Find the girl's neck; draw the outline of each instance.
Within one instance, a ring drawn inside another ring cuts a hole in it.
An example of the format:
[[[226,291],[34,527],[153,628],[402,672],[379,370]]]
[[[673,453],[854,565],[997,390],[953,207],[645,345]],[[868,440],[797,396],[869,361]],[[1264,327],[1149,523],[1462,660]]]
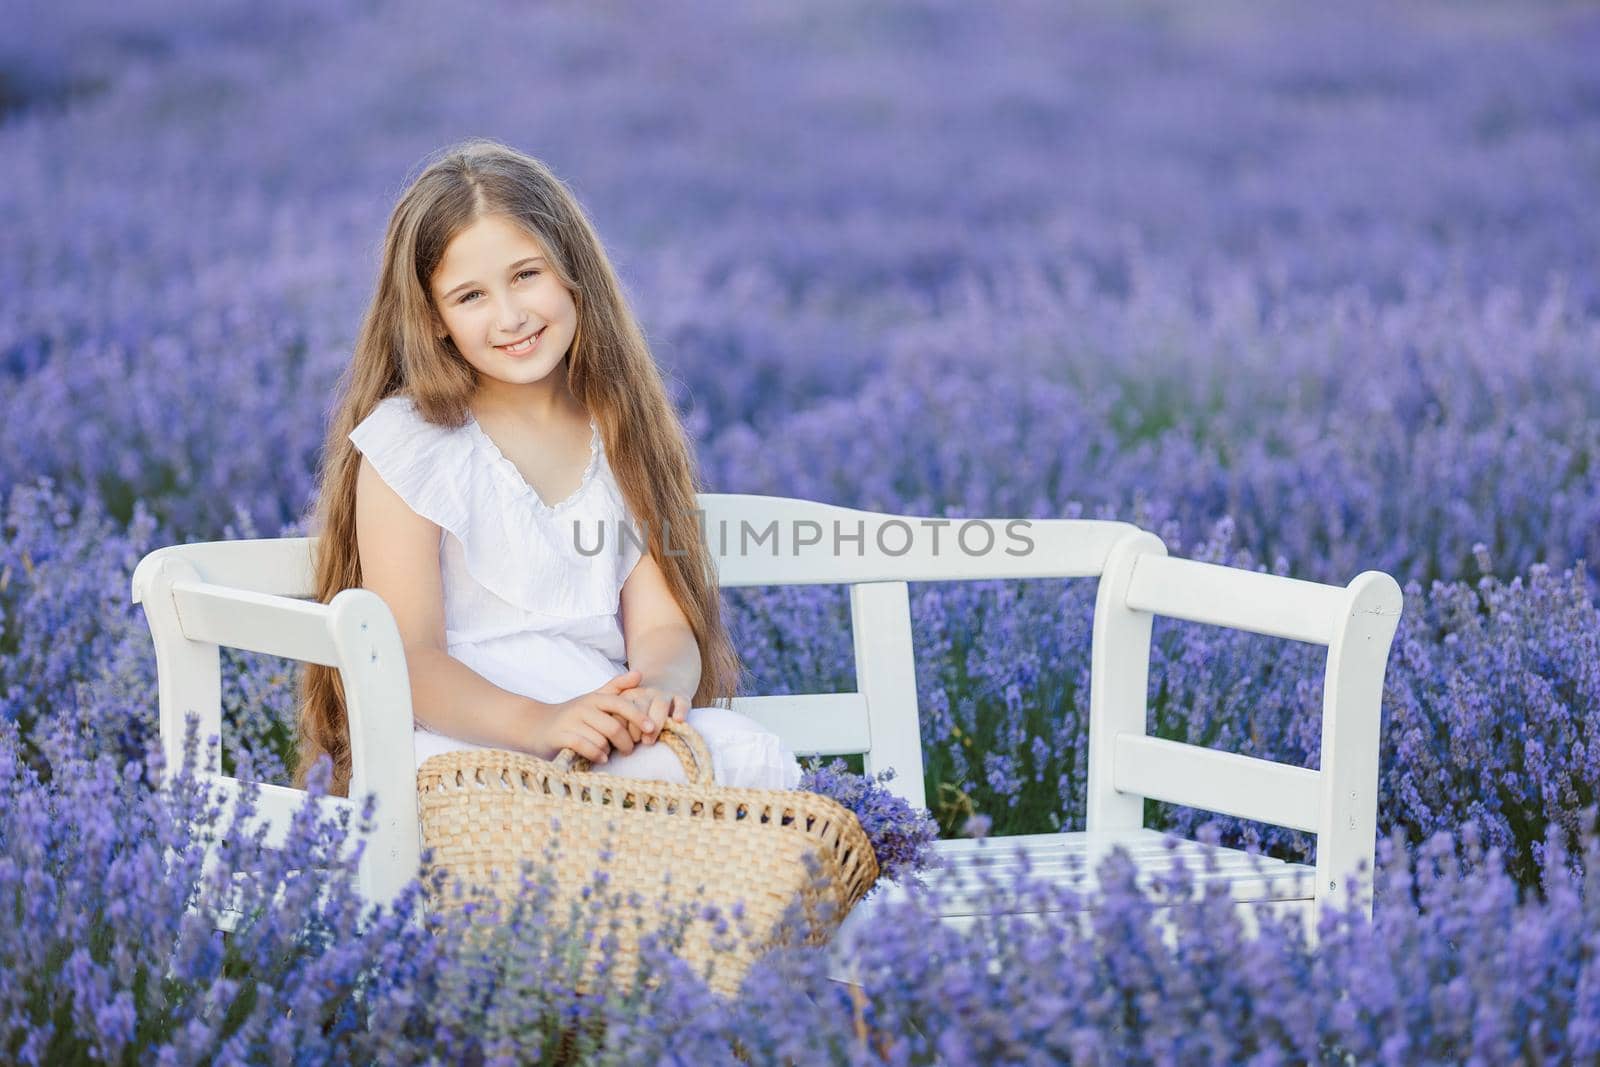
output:
[[[561,421],[581,411],[582,406],[569,388],[564,363],[543,380],[535,383],[512,384],[482,377],[469,403],[474,415],[486,415],[492,419],[544,425]]]

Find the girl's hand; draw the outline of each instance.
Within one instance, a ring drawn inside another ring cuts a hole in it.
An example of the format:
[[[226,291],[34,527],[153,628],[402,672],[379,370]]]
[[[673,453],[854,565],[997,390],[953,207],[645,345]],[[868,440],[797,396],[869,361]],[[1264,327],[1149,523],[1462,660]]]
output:
[[[634,708],[640,711],[644,717],[645,722],[636,728],[631,720],[628,727],[632,741],[652,744],[659,736],[661,726],[669,715],[679,722],[684,721],[691,704],[691,697],[652,687],[636,685],[632,688],[623,690],[621,695],[632,702]]]
[[[647,724],[646,713],[637,708],[635,702],[621,695],[626,688],[636,685],[641,676],[637,670],[631,670],[613,678],[596,690],[557,705],[545,705],[551,710],[537,718],[533,731],[532,753],[549,760],[567,747],[594,764],[604,764],[613,748],[625,755],[632,751],[636,741]]]

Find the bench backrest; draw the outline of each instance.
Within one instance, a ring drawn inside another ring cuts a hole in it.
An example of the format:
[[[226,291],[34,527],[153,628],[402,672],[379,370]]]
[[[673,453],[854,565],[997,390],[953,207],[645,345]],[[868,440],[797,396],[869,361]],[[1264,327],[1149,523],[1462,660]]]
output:
[[[1371,571],[1342,588],[1167,558],[1161,540],[1127,523],[1093,520],[941,519],[867,512],[789,498],[703,493],[701,532],[717,558],[723,587],[817,584],[849,585],[857,684],[855,693],[739,697],[733,706],[776,730],[797,753],[863,753],[868,772],[893,766],[897,791],[920,806],[925,799],[907,582],[973,579],[1100,577],[1092,651],[1088,828],[1137,828],[1146,795],[1318,833],[1319,899],[1341,863],[1372,855],[1375,838],[1378,704],[1388,647],[1399,613],[1399,590],[1388,576]],[[409,689],[399,634],[382,599],[363,589],[344,590],[327,605],[285,599],[311,596],[313,538],[198,543],[161,549],[142,560],[134,576],[134,600],[143,603],[156,641],[163,743],[176,766],[186,711],[200,715],[202,737],[220,734],[220,645],[335,666],[340,669],[350,714],[353,800],[322,798],[327,808],[352,807],[369,791],[378,792],[380,825],[363,862],[360,887],[373,900],[388,900],[416,871],[418,851]],[[1316,771],[1144,737],[1151,620],[1156,613],[1330,645],[1321,770]],[[302,792],[264,784],[260,807],[280,840]],[[220,776],[220,751],[212,748],[202,766],[233,790],[238,784]],[[668,547],[683,543],[681,532],[668,532]]]
[[[704,538],[717,558],[719,581],[724,588],[832,583],[849,587],[857,692],[844,694],[757,696],[736,699],[734,707],[779,733],[796,752],[825,755],[862,753],[867,773],[894,768],[893,789],[920,808],[925,800],[908,583],[952,580],[1099,577],[1115,544],[1140,530],[1129,523],[1093,520],[944,519],[873,513],[785,497],[702,495]]]

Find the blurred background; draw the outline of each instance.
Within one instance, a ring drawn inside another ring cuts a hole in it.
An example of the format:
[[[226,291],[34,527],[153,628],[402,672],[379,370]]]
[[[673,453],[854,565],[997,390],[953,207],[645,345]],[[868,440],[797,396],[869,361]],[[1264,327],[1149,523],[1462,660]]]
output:
[[[1415,839],[1474,814],[1531,880],[1545,817],[1571,825],[1600,780],[1597,578],[1600,574],[1600,14],[1591,4],[868,4],[276,2],[66,4],[11,3],[0,42],[0,492],[0,708],[41,762],[69,750],[138,752],[155,727],[154,659],[126,577],[145,550],[178,541],[303,533],[333,388],[372,290],[386,215],[425,155],[464,136],[492,136],[544,160],[574,188],[607,245],[695,440],[708,490],[781,494],[925,516],[1116,517],[1157,529],[1174,552],[1343,584],[1365,568],[1390,570],[1409,590],[1386,693],[1382,821]],[[930,796],[948,833],[977,811],[1006,831],[1081,827],[1090,582],[913,588]],[[1151,687],[1152,733],[1316,766],[1321,663],[1311,649],[1160,624]],[[839,589],[730,597],[754,692],[850,688],[850,635]],[[235,655],[225,677],[229,755],[284,781],[294,697],[286,664]],[[1228,838],[1303,858],[1304,836],[1227,820]],[[1150,823],[1185,828],[1203,815],[1152,804]]]

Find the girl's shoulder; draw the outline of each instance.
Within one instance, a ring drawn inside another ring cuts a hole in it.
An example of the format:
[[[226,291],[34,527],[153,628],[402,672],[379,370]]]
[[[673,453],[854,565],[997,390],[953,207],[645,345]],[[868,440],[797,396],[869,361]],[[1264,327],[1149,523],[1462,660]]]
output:
[[[420,514],[444,528],[466,534],[473,499],[458,490],[469,481],[472,465],[469,445],[463,432],[429,422],[419,414],[410,398],[399,394],[383,398],[348,435],[349,440],[371,465],[382,480]]]
[[[471,448],[466,427],[451,428],[428,421],[418,410],[411,398],[402,394],[395,394],[384,398],[358,423],[348,436],[358,449],[377,466],[382,456],[393,454],[413,454],[430,457],[434,462]]]
[[[432,431],[441,434],[460,433],[449,428],[428,422],[420,413],[411,397],[398,393],[383,397],[357,426],[358,431],[368,427],[384,430]]]

